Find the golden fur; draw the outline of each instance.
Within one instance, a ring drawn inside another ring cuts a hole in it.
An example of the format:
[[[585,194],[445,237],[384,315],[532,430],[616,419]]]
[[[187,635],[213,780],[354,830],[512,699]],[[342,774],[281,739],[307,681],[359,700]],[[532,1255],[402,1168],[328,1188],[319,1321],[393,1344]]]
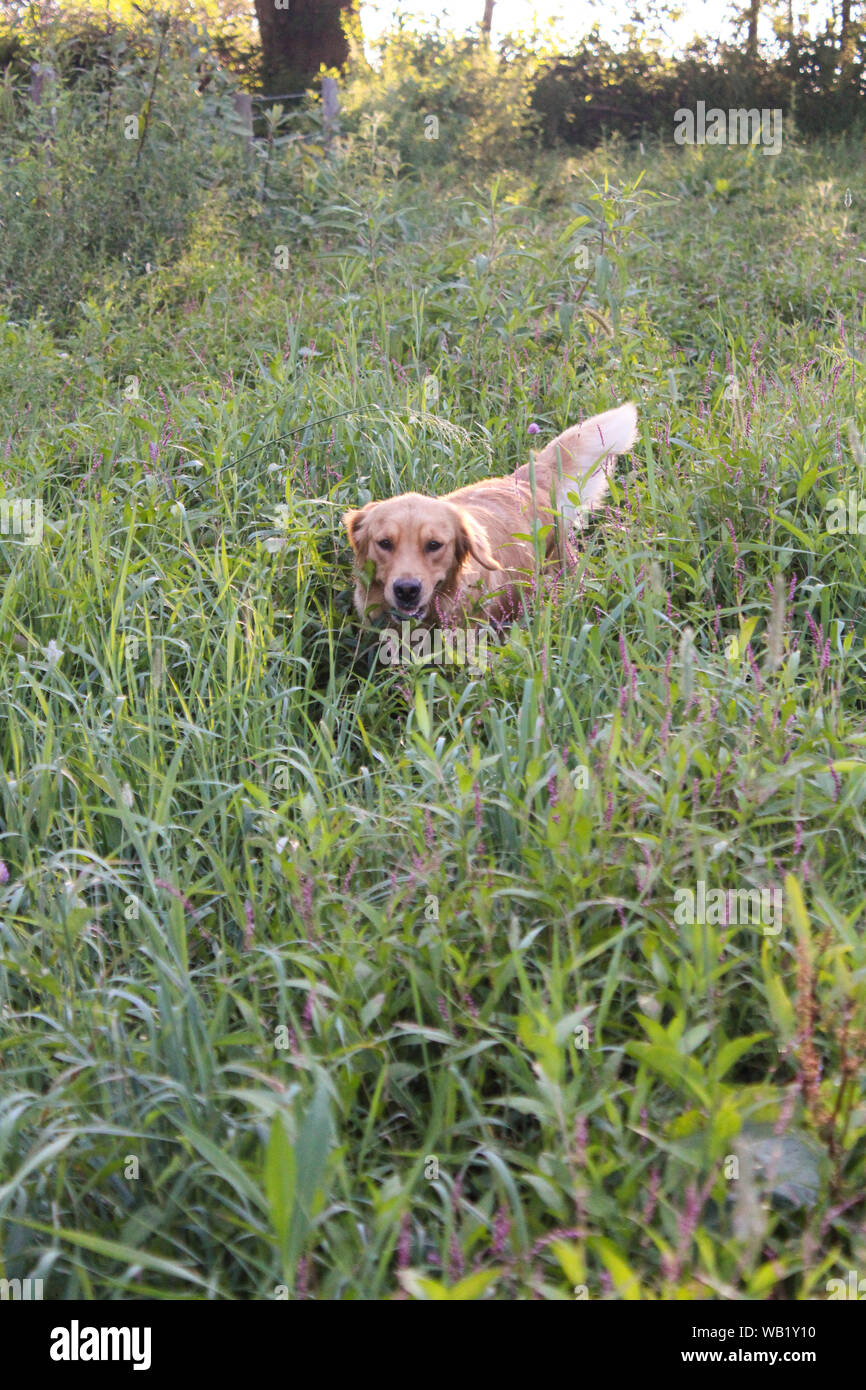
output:
[[[555,561],[559,551],[557,513],[571,523],[598,505],[608,487],[603,460],[631,449],[636,433],[636,408],[628,403],[567,430],[512,475],[483,480],[437,498],[411,492],[346,513],[343,519],[355,556],[355,605],[362,618],[378,618],[389,611],[394,618],[429,625],[453,626],[475,616],[503,622],[520,608],[535,567],[535,554],[531,538],[536,519],[549,528],[544,541],[545,563]]]

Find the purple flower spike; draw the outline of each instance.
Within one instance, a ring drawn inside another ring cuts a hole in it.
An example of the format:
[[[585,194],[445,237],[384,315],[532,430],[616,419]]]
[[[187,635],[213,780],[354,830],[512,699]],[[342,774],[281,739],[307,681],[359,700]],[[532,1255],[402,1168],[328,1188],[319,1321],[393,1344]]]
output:
[[[528,432],[531,436],[540,433],[540,427],[537,423],[533,422],[528,425]]]

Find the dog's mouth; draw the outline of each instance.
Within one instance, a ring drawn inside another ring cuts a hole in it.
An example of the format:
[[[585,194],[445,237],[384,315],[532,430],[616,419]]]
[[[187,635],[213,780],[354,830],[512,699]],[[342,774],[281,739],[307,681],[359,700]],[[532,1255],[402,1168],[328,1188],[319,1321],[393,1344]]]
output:
[[[391,617],[397,621],[419,621],[425,619],[444,581],[440,577],[434,584],[430,596],[422,602],[413,606],[402,606],[395,596],[388,610]]]
[[[396,604],[390,608],[390,615],[398,621],[409,621],[421,619],[425,616],[428,606],[426,603],[419,606],[411,608],[404,608]]]

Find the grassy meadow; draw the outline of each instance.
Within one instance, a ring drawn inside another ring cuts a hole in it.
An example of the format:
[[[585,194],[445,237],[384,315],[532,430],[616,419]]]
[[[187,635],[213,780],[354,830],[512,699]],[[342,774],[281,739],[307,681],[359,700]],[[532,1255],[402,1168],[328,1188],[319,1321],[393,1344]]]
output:
[[[790,135],[781,152],[610,143],[580,157],[550,152],[503,167],[400,168],[376,119],[332,150],[277,138],[255,155],[229,126],[207,153],[154,124],[138,165],[119,135],[103,162],[91,157],[71,98],[51,145],[32,140],[3,185],[0,500],[42,499],[42,539],[0,534],[0,1007],[0,1276],[43,1278],[47,1299],[826,1299],[829,1282],[865,1268],[866,784],[864,541],[856,532],[856,501],[865,489],[863,142],[803,146]],[[640,436],[566,574],[540,582],[534,609],[488,648],[488,669],[379,662],[377,634],[358,627],[341,516],[347,507],[401,490],[441,491],[515,466],[570,423],[629,398],[640,405]],[[773,922],[682,921],[682,891],[774,890]],[[854,494],[854,528],[832,529],[833,498]]]

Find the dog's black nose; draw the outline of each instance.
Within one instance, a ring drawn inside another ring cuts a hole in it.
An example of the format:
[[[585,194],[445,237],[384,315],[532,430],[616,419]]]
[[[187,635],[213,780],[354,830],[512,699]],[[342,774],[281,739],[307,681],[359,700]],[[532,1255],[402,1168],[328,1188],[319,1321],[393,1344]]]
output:
[[[394,592],[396,600],[402,607],[409,608],[416,604],[420,596],[422,586],[420,581],[414,580],[402,580],[394,582]]]

